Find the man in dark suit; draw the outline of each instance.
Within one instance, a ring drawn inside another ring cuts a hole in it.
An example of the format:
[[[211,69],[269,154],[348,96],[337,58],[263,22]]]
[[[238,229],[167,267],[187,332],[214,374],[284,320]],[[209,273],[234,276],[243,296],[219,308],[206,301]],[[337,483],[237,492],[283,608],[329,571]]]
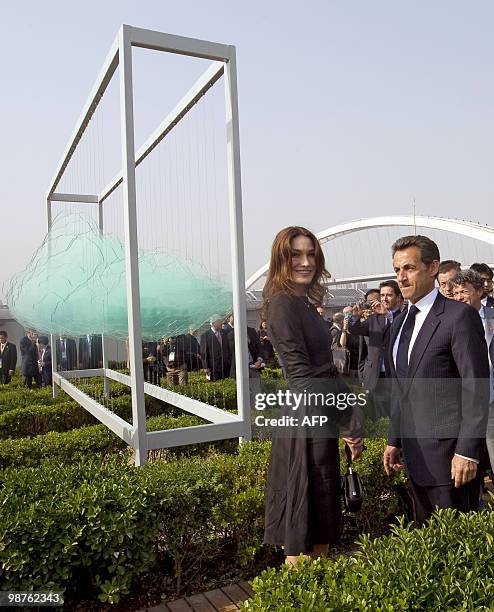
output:
[[[41,386],[41,380],[39,375],[38,362],[37,333],[32,330],[26,330],[26,335],[20,339],[19,345],[21,356],[21,361],[20,372],[23,378],[24,384],[26,387],[31,388],[33,379],[37,388]]]
[[[56,352],[57,362],[60,370],[65,371],[75,370],[77,366],[77,349],[75,339],[61,335],[56,343]]]
[[[228,377],[231,363],[228,339],[222,330],[222,319],[218,317],[212,317],[210,329],[201,335],[200,343],[202,363],[206,375],[210,381],[216,381]]]
[[[350,334],[367,338],[367,356],[363,368],[362,377],[363,385],[371,394],[373,409],[373,417],[389,416],[389,395],[390,387],[383,379],[389,378],[390,369],[388,348],[390,332],[390,328],[394,318],[401,312],[402,298],[401,292],[395,280],[381,282],[379,290],[379,299],[373,300],[370,305],[373,312],[366,319],[362,318],[362,311],[358,306],[354,308],[354,314],[348,323],[348,330]]]
[[[52,367],[51,348],[49,345],[49,341],[47,336],[40,336],[38,340],[39,347],[38,352],[38,364],[40,375],[41,383],[41,387],[52,386]]]
[[[142,343],[143,367],[144,381],[153,384],[159,384],[158,375],[158,343],[153,341]]]
[[[482,305],[487,307],[494,308],[493,285],[493,279],[494,273],[488,265],[484,263],[475,263],[470,266],[470,269],[475,271],[480,274],[484,284],[484,290],[482,300]]]
[[[359,314],[358,318],[361,319],[366,320],[371,313],[370,304],[380,299],[380,290],[377,288],[372,288],[367,290],[364,297],[364,303],[357,305],[359,308]],[[368,337],[364,336],[359,336],[359,355],[358,368],[359,378],[362,382],[368,353]]]
[[[197,331],[195,330],[190,330],[190,332],[186,335],[185,340],[185,349],[187,357],[187,370],[191,372],[193,371],[197,371],[201,369],[201,363],[200,346],[199,342],[196,337]]]
[[[390,338],[390,365],[393,381],[390,436],[384,454],[384,467],[387,474],[403,468],[401,456],[403,452],[414,502],[415,518],[418,523],[425,521],[436,507],[468,511],[478,509],[480,489],[480,473],[478,463],[484,450],[489,400],[489,365],[483,325],[478,313],[469,305],[446,298],[439,293],[435,285],[440,259],[438,246],[424,235],[402,237],[393,244],[393,265],[403,297],[409,301],[409,308],[394,320]]]
[[[79,338],[79,348],[78,352],[79,358],[79,367],[82,369],[95,369],[103,367],[102,339],[101,335],[94,335],[88,334]]]
[[[247,334],[249,358],[249,378],[259,378],[263,360],[260,354],[261,348],[261,343],[256,330],[248,326],[247,329]],[[228,324],[230,328],[226,334],[229,346],[230,358],[230,378],[236,378],[235,350],[234,329],[234,314],[230,315]]]
[[[8,336],[7,332],[2,330],[0,333],[0,384],[9,384],[16,367],[17,359],[17,350],[15,344],[8,342]]]

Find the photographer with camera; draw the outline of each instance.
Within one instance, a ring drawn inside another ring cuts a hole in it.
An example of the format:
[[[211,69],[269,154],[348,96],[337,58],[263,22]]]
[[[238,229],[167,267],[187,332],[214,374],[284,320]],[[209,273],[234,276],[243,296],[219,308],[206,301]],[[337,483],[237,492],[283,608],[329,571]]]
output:
[[[403,299],[398,284],[393,280],[381,282],[379,289],[379,298],[354,307],[353,315],[349,321],[348,328],[350,334],[368,338],[368,351],[363,370],[363,385],[371,394],[373,406],[373,412],[372,417],[377,418],[384,416],[389,416],[389,393],[384,380],[389,374],[389,359],[388,352],[390,329],[394,317],[402,311]]]

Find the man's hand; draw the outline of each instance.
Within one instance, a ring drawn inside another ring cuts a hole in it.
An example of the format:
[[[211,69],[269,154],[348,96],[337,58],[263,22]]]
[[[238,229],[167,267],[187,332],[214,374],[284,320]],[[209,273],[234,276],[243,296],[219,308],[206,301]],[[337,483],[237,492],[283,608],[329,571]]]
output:
[[[380,314],[385,316],[390,313],[389,312],[389,311],[383,303],[379,300],[376,300],[371,304],[372,312],[376,314]]]
[[[364,445],[363,438],[343,438],[343,440],[349,447],[351,451],[351,457],[352,461],[358,459],[361,455],[364,449]]]
[[[390,476],[393,470],[398,472],[404,469],[404,465],[401,460],[401,449],[393,446],[387,445],[385,449],[383,458],[384,468],[386,475]]]
[[[477,473],[477,464],[473,461],[454,455],[451,465],[451,479],[454,480],[454,485],[456,489],[471,481],[474,479]]]

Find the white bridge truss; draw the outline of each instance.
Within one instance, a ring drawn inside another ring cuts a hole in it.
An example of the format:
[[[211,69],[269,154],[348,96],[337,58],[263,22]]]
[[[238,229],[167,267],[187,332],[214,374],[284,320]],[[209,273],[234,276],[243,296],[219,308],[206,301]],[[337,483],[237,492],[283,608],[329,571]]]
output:
[[[371,218],[360,219],[331,227],[316,234],[321,245],[341,237],[361,231],[378,228],[399,227],[422,227],[450,232],[481,241],[490,245],[494,245],[494,227],[463,220],[430,216],[408,215],[395,215]],[[380,274],[336,279],[327,284],[337,284],[363,282],[371,280],[376,281],[395,277],[393,272]],[[267,273],[269,266],[269,261],[256,271],[246,282],[246,290],[251,289]]]

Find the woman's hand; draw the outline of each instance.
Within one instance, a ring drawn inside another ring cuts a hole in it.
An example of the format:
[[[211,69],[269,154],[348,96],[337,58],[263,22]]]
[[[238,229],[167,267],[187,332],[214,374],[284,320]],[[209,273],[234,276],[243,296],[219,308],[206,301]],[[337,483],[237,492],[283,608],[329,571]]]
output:
[[[361,455],[364,449],[364,442],[363,438],[343,438],[344,442],[349,446],[351,453],[351,457],[352,461],[358,459]]]

